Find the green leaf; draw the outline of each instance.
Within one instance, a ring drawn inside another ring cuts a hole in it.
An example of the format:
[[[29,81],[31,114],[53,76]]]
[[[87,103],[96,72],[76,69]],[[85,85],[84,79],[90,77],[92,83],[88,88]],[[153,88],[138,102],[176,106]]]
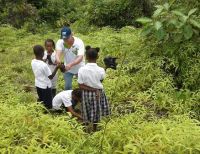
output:
[[[160,40],[164,39],[164,38],[166,34],[166,33],[162,28],[158,30],[158,32],[157,30],[155,34],[158,40]]]
[[[200,29],[200,23],[198,21],[191,19],[190,18],[190,23],[195,27],[196,27]]]
[[[142,36],[145,36],[151,33],[153,29],[153,27],[152,26],[148,26],[144,28],[141,33]]]
[[[162,27],[162,23],[160,21],[156,21],[154,25],[156,30],[158,30]]]
[[[163,5],[166,10],[169,10],[170,6],[169,3],[166,3]]]
[[[135,21],[142,23],[143,24],[151,23],[152,21],[152,19],[148,18],[144,17],[146,18],[140,18]]]
[[[162,8],[164,7],[161,5],[155,5],[155,6],[157,9]]]
[[[198,30],[194,29],[193,30],[194,34],[198,35],[199,37],[200,32]]]
[[[171,24],[175,26],[176,26],[177,22],[178,21],[174,19],[170,19],[172,20],[169,20],[168,25],[172,25]]]
[[[163,11],[163,7],[162,7],[160,8],[159,8],[155,11],[154,12],[153,17],[158,17],[161,13]]]
[[[188,16],[190,16],[198,10],[195,8],[193,9],[191,9],[188,14]]]
[[[181,12],[176,10],[175,10],[171,12],[175,13],[174,14],[182,18],[184,23],[185,22],[186,22],[188,18],[188,17]]]
[[[193,34],[193,30],[191,25],[185,25],[183,30],[185,39],[187,39],[187,40],[191,38]]]
[[[180,43],[183,37],[183,34],[181,33],[176,34],[173,38],[174,42],[179,43]]]

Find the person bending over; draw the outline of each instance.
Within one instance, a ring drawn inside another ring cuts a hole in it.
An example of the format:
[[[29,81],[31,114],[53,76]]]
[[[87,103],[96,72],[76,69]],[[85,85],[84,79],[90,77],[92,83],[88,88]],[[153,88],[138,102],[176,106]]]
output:
[[[79,119],[82,119],[81,115],[75,112],[74,109],[78,102],[81,102],[82,98],[82,92],[81,90],[77,88],[78,89],[70,90],[66,90],[59,93],[54,97],[52,103],[53,109],[58,110],[60,110],[62,105],[64,105],[67,111],[71,113],[71,114]]]

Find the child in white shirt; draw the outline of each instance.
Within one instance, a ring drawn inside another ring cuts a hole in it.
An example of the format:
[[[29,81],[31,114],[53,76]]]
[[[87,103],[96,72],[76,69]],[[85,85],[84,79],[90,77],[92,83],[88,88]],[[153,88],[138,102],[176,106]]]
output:
[[[55,71],[56,65],[56,52],[54,50],[55,48],[55,44],[53,40],[51,39],[47,39],[45,42],[45,49],[46,49],[44,53],[43,59],[46,63],[50,69],[53,74],[54,69]],[[58,77],[57,72],[56,74],[51,81],[52,85],[52,96],[53,98],[56,94],[56,86]]]
[[[99,67],[96,63],[96,61],[98,57],[99,48],[92,48],[88,45],[86,48],[86,58],[88,62],[85,66],[80,68],[78,74],[78,78],[79,88],[83,90],[82,93],[82,116],[83,120],[86,124],[90,121],[93,125],[93,129],[95,132],[97,125],[97,124],[100,120],[102,116],[105,116],[110,114],[109,104],[104,91],[103,89],[102,80],[104,79],[105,75],[105,70],[101,67]]]
[[[38,98],[39,96],[39,101],[43,102],[46,108],[52,108],[52,93],[51,89],[52,85],[51,80],[55,75],[59,67],[60,66],[56,66],[55,71],[54,69],[53,73],[52,73],[48,66],[43,60],[44,53],[44,49],[43,47],[39,45],[35,45],[33,48],[34,53],[35,55],[35,59],[32,60],[31,64],[32,68],[35,78],[35,85],[37,90]]]

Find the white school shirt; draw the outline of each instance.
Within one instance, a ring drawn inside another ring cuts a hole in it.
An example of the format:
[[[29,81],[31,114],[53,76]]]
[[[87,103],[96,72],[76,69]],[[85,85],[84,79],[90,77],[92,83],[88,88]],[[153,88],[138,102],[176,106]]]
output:
[[[54,69],[55,71],[56,65],[50,65],[48,64],[47,55],[47,51],[44,52],[43,60],[47,61],[46,62],[46,63],[50,69],[53,74]],[[52,85],[52,88],[55,89],[56,89],[56,86],[58,78],[57,72],[56,74],[51,81]],[[54,51],[51,55],[51,61],[52,59],[53,64],[56,64],[56,52]]]
[[[72,91],[74,90],[65,90],[67,91],[63,91],[57,94],[53,99],[52,103],[53,109],[57,109],[56,110],[60,109],[60,108],[63,103],[65,107],[73,106],[72,105],[72,101],[71,103],[72,99]]]
[[[105,76],[105,70],[101,67],[100,67],[95,63],[87,63],[84,67],[80,68],[78,74],[78,83],[80,84],[84,84],[90,87],[98,89],[103,89],[103,86],[100,80],[103,80]]]
[[[56,44],[56,50],[61,50],[64,54],[64,64],[66,65],[70,63],[76,59],[77,57],[77,56],[81,55],[83,56],[83,60],[80,63],[73,66],[72,67],[68,72],[72,73],[73,74],[77,74],[79,69],[83,66],[85,65],[84,55],[85,51],[85,49],[84,44],[82,40],[78,38],[73,36],[74,40],[74,43],[71,48],[69,48],[65,47],[64,42],[64,40],[63,39],[59,39]]]
[[[52,84],[50,79],[47,77],[50,76],[52,74],[51,71],[48,66],[45,62],[41,60],[33,59],[31,63],[32,68],[35,78],[35,86],[40,88],[42,89],[51,88]]]

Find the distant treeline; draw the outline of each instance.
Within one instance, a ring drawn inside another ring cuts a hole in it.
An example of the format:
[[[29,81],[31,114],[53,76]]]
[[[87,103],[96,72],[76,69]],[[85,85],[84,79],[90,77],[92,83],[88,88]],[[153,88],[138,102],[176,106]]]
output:
[[[128,25],[137,26],[141,26],[135,21],[138,17],[145,16],[151,16],[156,4],[160,4],[165,2],[165,0],[39,0],[0,0],[0,24],[8,24],[13,26],[17,28],[20,28],[24,26],[30,30],[30,31],[34,31],[35,27],[46,25],[50,26],[54,28],[64,26],[62,25],[72,24],[76,22],[80,25],[85,26],[91,25],[99,27],[110,26],[116,28],[120,28]],[[199,2],[195,0],[175,0],[175,6],[184,5],[190,9],[190,6],[199,8]]]

